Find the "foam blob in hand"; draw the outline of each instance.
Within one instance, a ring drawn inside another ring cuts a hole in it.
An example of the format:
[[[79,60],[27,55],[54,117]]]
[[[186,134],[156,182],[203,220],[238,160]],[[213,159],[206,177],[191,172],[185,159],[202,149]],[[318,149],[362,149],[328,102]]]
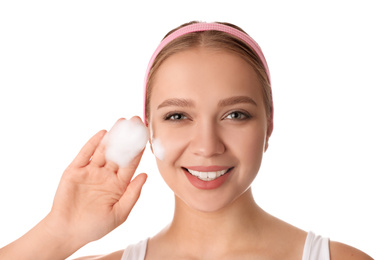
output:
[[[127,167],[130,163],[144,148],[147,142],[149,137],[147,128],[140,119],[135,117],[129,120],[119,120],[107,134],[105,142],[106,146],[105,152],[106,160],[114,161],[120,168]]]

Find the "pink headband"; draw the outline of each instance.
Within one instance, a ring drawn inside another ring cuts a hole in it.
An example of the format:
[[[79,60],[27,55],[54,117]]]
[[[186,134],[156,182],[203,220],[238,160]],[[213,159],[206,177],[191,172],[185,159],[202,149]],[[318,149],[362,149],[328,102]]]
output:
[[[210,31],[212,30],[224,32],[234,36],[240,39],[250,46],[254,50],[261,61],[264,67],[269,81],[270,81],[270,75],[268,66],[265,58],[260,47],[250,36],[243,32],[230,26],[222,24],[216,23],[195,23],[178,29],[163,39],[153,54],[149,62],[146,72],[144,84],[144,118],[144,122],[147,123],[146,118],[146,102],[147,82],[149,75],[150,70],[153,64],[156,57],[165,46],[172,41],[177,38],[183,35],[194,32],[206,31]],[[273,123],[273,107],[272,105],[271,118],[271,123]]]

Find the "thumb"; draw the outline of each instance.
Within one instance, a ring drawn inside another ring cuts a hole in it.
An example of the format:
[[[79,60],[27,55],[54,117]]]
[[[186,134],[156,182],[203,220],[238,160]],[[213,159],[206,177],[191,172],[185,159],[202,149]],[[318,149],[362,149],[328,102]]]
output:
[[[114,209],[116,212],[119,222],[121,222],[117,224],[122,224],[127,218],[137,201],[141,193],[142,188],[148,177],[146,173],[142,173],[138,175],[137,175],[128,185],[126,190],[120,199],[114,207]]]

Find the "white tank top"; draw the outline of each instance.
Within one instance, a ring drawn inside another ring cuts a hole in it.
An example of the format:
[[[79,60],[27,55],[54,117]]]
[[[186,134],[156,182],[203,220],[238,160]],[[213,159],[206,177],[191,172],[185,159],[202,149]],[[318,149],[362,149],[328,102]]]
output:
[[[329,239],[316,235],[312,232],[308,232],[304,246],[302,260],[330,260],[329,247]],[[148,239],[141,241],[137,244],[131,245],[126,248],[122,256],[121,260],[144,260],[145,258],[146,251]]]

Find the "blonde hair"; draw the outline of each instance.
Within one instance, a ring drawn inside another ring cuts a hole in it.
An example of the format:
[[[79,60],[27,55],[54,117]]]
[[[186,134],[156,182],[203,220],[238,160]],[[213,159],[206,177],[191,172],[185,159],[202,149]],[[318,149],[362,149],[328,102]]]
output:
[[[238,55],[251,65],[254,70],[255,71],[262,89],[263,97],[266,110],[266,115],[270,120],[273,109],[272,97],[270,85],[270,81],[265,70],[264,66],[255,51],[250,48],[244,41],[234,36],[224,32],[213,30],[208,31],[194,32],[183,35],[169,42],[157,55],[152,65],[147,79],[145,108],[146,120],[149,121],[150,113],[150,99],[153,87],[154,78],[157,71],[164,61],[171,56],[177,53],[197,47],[211,48],[229,51]],[[175,31],[190,24],[198,23],[196,20],[182,25],[170,31],[163,39]],[[245,33],[247,33],[237,26],[229,23],[220,23],[235,28]]]

